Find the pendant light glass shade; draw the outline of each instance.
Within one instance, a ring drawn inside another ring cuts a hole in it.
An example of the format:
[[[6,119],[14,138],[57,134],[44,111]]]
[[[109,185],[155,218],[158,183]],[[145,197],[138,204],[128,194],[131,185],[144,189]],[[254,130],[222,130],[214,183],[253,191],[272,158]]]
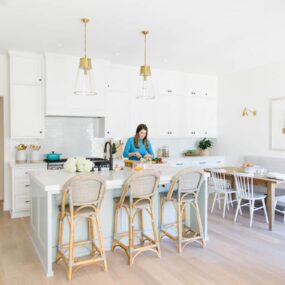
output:
[[[93,80],[93,74],[92,69],[91,58],[88,58],[86,54],[86,25],[89,21],[89,19],[85,18],[81,19],[81,20],[84,25],[84,57],[80,58],[79,66],[77,74],[75,89],[74,94],[77,95],[96,95],[96,92],[94,91]]]
[[[144,66],[143,64],[140,68],[140,79],[138,88],[137,99],[153,99],[155,98],[155,94],[152,81],[151,72],[150,66],[146,64],[146,36],[147,36],[149,32],[147,31],[142,31],[142,33],[144,36]]]
[[[137,99],[154,99],[155,97],[155,91],[153,86],[152,77],[147,77],[141,76],[139,79],[138,89],[137,94]]]

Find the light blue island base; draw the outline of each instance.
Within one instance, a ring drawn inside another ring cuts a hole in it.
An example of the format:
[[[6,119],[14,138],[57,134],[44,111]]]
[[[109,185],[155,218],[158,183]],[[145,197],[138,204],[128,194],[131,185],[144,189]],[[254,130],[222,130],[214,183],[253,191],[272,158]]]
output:
[[[53,262],[55,261],[57,246],[58,220],[59,206],[61,202],[61,193],[63,184],[70,178],[77,174],[69,174],[62,171],[53,170],[51,171],[44,171],[40,173],[30,173],[31,183],[31,206],[30,233],[33,245],[40,261],[47,276],[53,276]],[[121,188],[123,183],[132,172],[128,170],[117,172],[102,171],[102,175],[106,180],[107,188],[100,212],[100,220],[104,237],[105,249],[110,251],[112,242],[113,224],[114,206],[113,199],[121,194]],[[172,176],[176,174],[179,168],[163,166],[157,169],[160,174],[160,186],[155,198],[155,209],[157,217],[158,227],[159,229],[159,191],[167,191]],[[207,218],[207,180],[208,174],[205,174],[204,182],[199,195],[199,205],[204,233],[205,239],[208,239]],[[81,240],[87,239],[88,232],[86,220],[76,222],[75,233],[75,240]],[[176,214],[173,206],[170,202],[165,208],[165,222],[170,223],[176,221]],[[119,220],[119,231],[128,231],[128,220],[126,215],[122,210]],[[196,218],[195,213],[191,214],[188,208],[186,220],[189,225],[196,230]],[[151,224],[148,215],[145,215],[144,229],[151,236]],[[75,255],[79,256],[84,255],[89,253],[89,248],[76,248]],[[63,242],[67,243],[69,239],[67,220],[64,226]]]

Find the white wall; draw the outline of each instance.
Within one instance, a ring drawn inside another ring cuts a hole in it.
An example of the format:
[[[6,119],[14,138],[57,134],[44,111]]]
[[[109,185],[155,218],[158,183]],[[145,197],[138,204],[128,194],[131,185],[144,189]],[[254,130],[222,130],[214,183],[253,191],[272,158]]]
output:
[[[218,82],[218,122],[217,127],[218,131],[217,148],[217,152],[225,155],[228,165],[235,165],[243,162],[244,155],[254,155],[276,157],[285,157],[285,151],[276,151],[271,149],[271,98],[281,97],[285,97],[285,62],[260,67],[219,77]],[[242,117],[242,112],[244,107],[252,108],[257,110],[257,116]]]

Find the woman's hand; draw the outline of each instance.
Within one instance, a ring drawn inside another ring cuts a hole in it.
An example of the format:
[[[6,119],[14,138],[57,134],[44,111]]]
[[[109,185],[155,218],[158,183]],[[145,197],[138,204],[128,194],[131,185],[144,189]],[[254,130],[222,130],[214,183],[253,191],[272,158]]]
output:
[[[149,159],[153,158],[152,157],[152,154],[151,156],[148,152],[144,157],[144,158]]]
[[[132,152],[134,153],[129,153],[130,158],[132,156],[134,156],[140,159],[142,157],[140,153],[138,152]]]
[[[140,159],[142,156],[139,152],[135,152],[134,155],[135,156]]]

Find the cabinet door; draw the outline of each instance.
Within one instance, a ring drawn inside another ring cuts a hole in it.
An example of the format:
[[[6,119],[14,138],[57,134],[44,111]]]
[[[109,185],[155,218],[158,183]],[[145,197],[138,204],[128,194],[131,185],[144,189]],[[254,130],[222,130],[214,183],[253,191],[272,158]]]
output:
[[[131,111],[130,98],[129,93],[125,92],[115,92],[109,91],[106,95],[106,102],[108,102],[108,106],[106,111],[105,124],[105,138],[126,138],[132,135],[131,125],[130,120],[131,122]]]
[[[216,128],[217,128],[216,124],[217,114],[217,101],[213,98],[203,98],[201,103],[203,111],[202,123],[201,130],[201,136],[208,137],[215,137],[217,136],[217,132]]]
[[[41,86],[18,85],[14,85],[11,90],[11,138],[42,138],[44,135],[44,101],[43,94]]]
[[[216,81],[217,81],[216,77],[212,76],[206,76],[193,74],[189,74],[188,77],[188,81],[187,86],[188,84],[187,91],[187,95],[189,96],[200,97],[204,97],[208,98],[210,97],[215,98],[216,94]]]
[[[10,68],[11,82],[12,84],[31,85],[41,85],[43,78],[43,57],[40,55],[29,54],[23,53],[16,53],[10,52]]]
[[[192,97],[190,96],[185,99],[184,109],[186,114],[185,122],[186,130],[186,137],[216,137],[216,100],[203,97]]]
[[[158,88],[159,96],[165,96],[169,95],[170,96],[182,96],[186,94],[187,90],[187,76],[183,73],[176,72],[170,71],[158,71],[157,74]]]
[[[85,96],[75,95],[74,91],[79,61],[79,57],[51,54],[46,54],[46,115],[82,116],[105,116],[105,97],[107,83],[106,78],[106,72],[107,66],[100,62],[92,59],[93,69],[94,88],[97,94],[93,96]]]
[[[182,137],[184,136],[184,114],[181,108],[183,104],[183,96],[160,96],[158,99],[156,116],[156,120],[158,121],[157,133],[159,137],[169,138]]]
[[[146,124],[148,128],[148,134],[150,138],[153,137],[157,137],[158,135],[159,125],[158,118],[159,114],[159,110],[157,104],[157,99],[153,99],[149,100],[147,99],[141,99],[133,98],[132,101],[133,101],[132,108],[132,131],[131,135],[134,135],[137,127],[140,124]]]
[[[115,92],[128,92],[129,90],[130,70],[130,69],[124,66],[118,65],[112,65],[108,67],[107,83],[107,87],[108,91]]]

